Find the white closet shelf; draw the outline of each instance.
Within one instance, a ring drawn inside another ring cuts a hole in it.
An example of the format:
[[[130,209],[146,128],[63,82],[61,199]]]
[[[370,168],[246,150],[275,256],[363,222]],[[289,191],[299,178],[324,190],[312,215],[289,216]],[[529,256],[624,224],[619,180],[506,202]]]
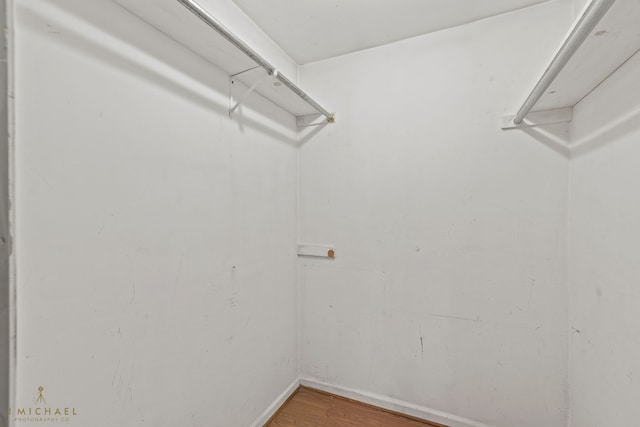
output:
[[[325,122],[334,123],[334,115],[318,103],[279,71],[243,41],[232,33],[209,12],[193,0],[113,0],[117,3],[171,38],[217,66],[231,76],[233,81],[240,82],[298,118],[297,124],[307,126],[314,116],[325,116]]]
[[[572,108],[605,80],[630,58],[640,50],[640,1],[634,0],[592,0],[568,36],[519,112],[525,112],[524,119],[521,123],[514,123],[517,114],[503,117],[502,129],[507,129],[568,121],[572,119],[567,110]]]

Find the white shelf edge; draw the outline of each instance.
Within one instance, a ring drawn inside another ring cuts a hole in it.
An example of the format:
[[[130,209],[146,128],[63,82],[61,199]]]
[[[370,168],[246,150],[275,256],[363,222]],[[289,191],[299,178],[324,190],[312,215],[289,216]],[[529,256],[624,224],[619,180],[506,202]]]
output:
[[[514,123],[515,115],[506,115],[501,118],[501,129],[505,130],[553,124],[567,122],[571,122],[573,115],[573,107],[568,107],[566,108],[531,112],[524,118],[522,122],[518,124]]]

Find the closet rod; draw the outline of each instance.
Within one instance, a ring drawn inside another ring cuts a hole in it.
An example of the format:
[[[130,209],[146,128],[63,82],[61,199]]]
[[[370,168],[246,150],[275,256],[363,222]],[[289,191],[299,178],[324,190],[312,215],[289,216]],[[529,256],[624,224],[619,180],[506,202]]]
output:
[[[279,73],[275,67],[273,66],[225,27],[200,5],[195,0],[177,0],[184,6],[238,49],[267,71],[267,73],[275,78],[306,102],[327,118],[327,122],[334,123],[334,115],[321,106],[301,89],[283,75]]]
[[[592,0],[587,9],[573,28],[529,96],[517,113],[513,121],[516,125],[521,124],[524,118],[531,110],[549,87],[553,81],[582,44],[615,1],[616,0]]]

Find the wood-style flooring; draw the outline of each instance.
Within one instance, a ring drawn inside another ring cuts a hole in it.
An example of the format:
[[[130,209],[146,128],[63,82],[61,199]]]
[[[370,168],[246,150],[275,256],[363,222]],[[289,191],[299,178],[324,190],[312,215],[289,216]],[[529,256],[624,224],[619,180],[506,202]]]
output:
[[[447,427],[440,424],[427,422],[392,412],[373,406],[327,393],[304,387],[300,387],[264,427]]]

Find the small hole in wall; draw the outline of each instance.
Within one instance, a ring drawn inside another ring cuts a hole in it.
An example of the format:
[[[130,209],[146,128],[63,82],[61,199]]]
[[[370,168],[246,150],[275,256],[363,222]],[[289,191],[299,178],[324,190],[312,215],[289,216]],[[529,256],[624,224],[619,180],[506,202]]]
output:
[[[335,254],[334,250],[330,249],[331,250],[328,250],[327,256],[330,258],[335,258]]]

